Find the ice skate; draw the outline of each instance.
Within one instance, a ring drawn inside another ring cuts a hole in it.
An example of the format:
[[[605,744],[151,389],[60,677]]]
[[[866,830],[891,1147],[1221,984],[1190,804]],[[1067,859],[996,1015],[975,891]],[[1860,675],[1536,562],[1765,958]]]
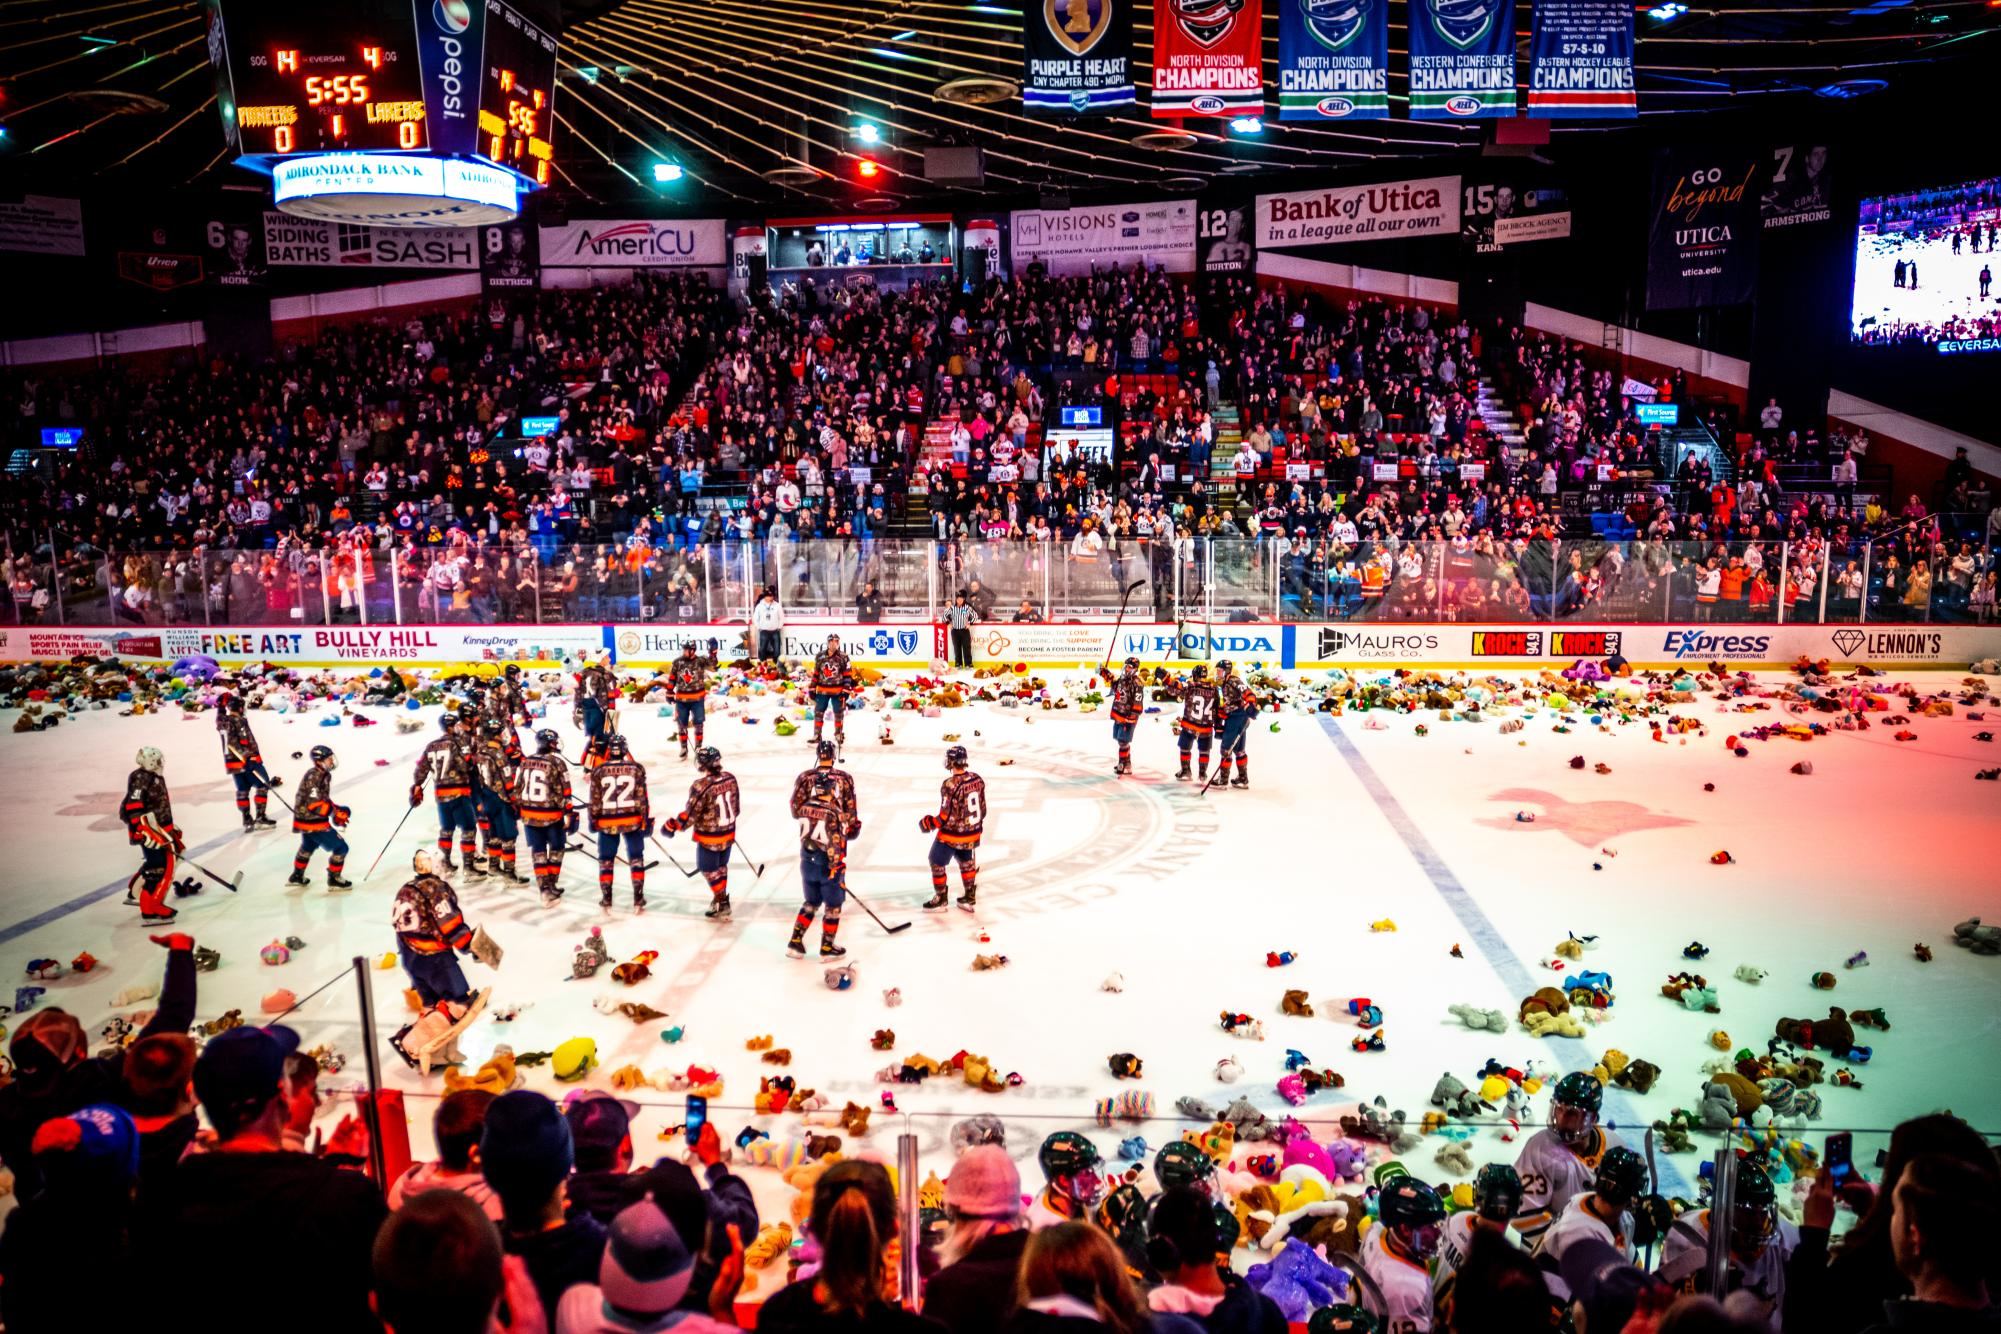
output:
[[[818,952],[819,958],[823,960],[840,958],[845,956],[847,952],[845,948],[835,943],[832,939],[823,937]],[[801,957],[804,957],[802,946]]]
[[[464,870],[469,877],[478,877],[485,876],[488,871],[488,865],[485,859],[477,854],[467,856]]]
[[[975,913],[977,906],[976,893],[969,891],[956,900],[955,906],[968,913]]]
[[[1231,779],[1228,785],[1232,788],[1239,789],[1248,789],[1250,785],[1247,775],[1241,772],[1237,776]]]
[[[161,913],[155,914],[142,913],[142,921],[148,925],[160,925],[174,922],[177,918],[177,911],[170,907],[165,907]]]
[[[1183,760],[1176,775],[1177,781],[1186,782],[1191,780],[1192,774],[1190,765],[1187,760]]]
[[[352,888],[352,882],[339,873],[329,871],[327,878],[327,886],[330,892],[344,892]]]
[[[789,941],[786,948],[790,956],[795,959],[802,960],[807,957],[803,934],[794,935]]]
[[[542,905],[546,908],[555,906],[561,899],[560,891],[544,888],[540,896]]]
[[[307,887],[310,883],[303,869],[295,868],[285,882],[286,886]]]
[[[633,902],[633,911],[635,916],[641,916],[645,915],[646,909],[646,901],[643,894],[635,892]]]
[[[266,812],[258,811],[251,823],[251,827],[259,830],[277,828],[278,822],[270,818]]]
[[[704,914],[705,918],[720,924],[727,923],[733,920],[732,905],[727,893],[716,897],[709,908]]]
[[[942,910],[949,906],[949,898],[946,890],[941,888],[934,891],[934,896],[920,906],[923,911],[937,911]]]

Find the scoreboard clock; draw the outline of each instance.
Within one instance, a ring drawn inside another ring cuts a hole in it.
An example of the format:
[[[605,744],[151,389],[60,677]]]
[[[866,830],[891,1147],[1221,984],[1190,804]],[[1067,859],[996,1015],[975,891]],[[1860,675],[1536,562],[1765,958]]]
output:
[[[478,139],[473,151],[490,161],[512,169],[542,185],[549,184],[553,161],[551,135],[557,40],[554,30],[505,0],[487,0],[480,98],[477,117]]]
[[[225,130],[239,155],[265,157],[345,151],[405,151],[429,149],[422,74],[410,0],[346,0],[331,19],[284,6],[253,3],[228,5],[225,25],[221,5],[210,4],[210,49],[217,66]]]

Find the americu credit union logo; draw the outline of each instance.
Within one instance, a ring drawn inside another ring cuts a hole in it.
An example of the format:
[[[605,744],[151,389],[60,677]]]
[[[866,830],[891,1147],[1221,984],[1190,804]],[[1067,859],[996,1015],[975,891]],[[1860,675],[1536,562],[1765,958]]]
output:
[[[1340,50],[1354,40],[1365,28],[1380,0],[1300,0],[1301,11],[1309,31],[1315,39],[1330,50]],[[1343,111],[1335,113],[1324,114],[1345,114],[1346,99],[1329,99],[1343,102]]]

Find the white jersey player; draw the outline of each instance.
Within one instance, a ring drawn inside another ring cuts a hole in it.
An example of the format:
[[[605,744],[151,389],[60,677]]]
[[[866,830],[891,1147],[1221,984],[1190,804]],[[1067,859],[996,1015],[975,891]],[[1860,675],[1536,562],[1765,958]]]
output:
[[[1384,1185],[1378,1201],[1378,1225],[1368,1230],[1359,1249],[1363,1266],[1383,1297],[1383,1334],[1428,1334],[1433,1328],[1433,1287],[1429,1264],[1437,1249],[1446,1212],[1436,1190],[1408,1175]]]
[[[1728,1291],[1752,1294],[1764,1313],[1759,1327],[1780,1334],[1785,1293],[1785,1270],[1799,1239],[1797,1228],[1777,1215],[1775,1190],[1766,1173],[1754,1163],[1738,1164],[1734,1211],[1731,1216]],[[1689,1293],[1707,1291],[1711,1210],[1685,1212],[1666,1233],[1659,1275],[1667,1283]]]
[[[1525,1243],[1535,1243],[1574,1196],[1590,1188],[1607,1151],[1624,1146],[1618,1137],[1597,1125],[1603,1090],[1597,1079],[1587,1073],[1575,1072],[1559,1081],[1553,1093],[1549,1127],[1529,1137],[1515,1163],[1524,1194],[1516,1225]]]
[[[1473,1208],[1451,1214],[1442,1226],[1437,1254],[1432,1263],[1433,1302],[1436,1328],[1447,1328],[1451,1296],[1458,1272],[1470,1256],[1475,1235],[1484,1232],[1501,1237],[1518,1248],[1522,1245],[1511,1225],[1520,1210],[1523,1185],[1514,1167],[1504,1164],[1488,1163],[1480,1168],[1472,1184]]]

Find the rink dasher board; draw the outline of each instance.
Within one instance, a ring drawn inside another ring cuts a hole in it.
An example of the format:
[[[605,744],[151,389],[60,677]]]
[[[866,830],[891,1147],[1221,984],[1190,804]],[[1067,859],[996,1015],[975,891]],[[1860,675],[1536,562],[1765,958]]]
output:
[[[1624,625],[1526,623],[1472,624],[1367,621],[1335,623],[1124,623],[1033,624],[989,623],[973,627],[975,663],[1075,669],[1135,656],[1148,666],[1231,658],[1244,668],[1271,670],[1424,666],[1458,670],[1541,668],[1619,655],[1638,668],[1662,669],[1720,661],[1741,669],[1786,667],[1801,658],[1890,669],[1955,668],[2001,655],[2001,626],[1774,625],[1729,623]],[[662,626],[608,623],[572,625],[335,627],[0,628],[0,661],[61,661],[81,653],[169,663],[186,656],[205,656],[230,666],[261,662],[315,669],[518,663],[528,669],[574,668],[586,655],[609,649],[618,667],[665,668],[690,641],[703,650],[715,638],[725,662],[748,651],[742,623]],[[808,659],[835,633],[855,663],[878,668],[921,668],[950,654],[945,627],[922,623],[796,621],[781,630],[782,654],[789,659]]]

